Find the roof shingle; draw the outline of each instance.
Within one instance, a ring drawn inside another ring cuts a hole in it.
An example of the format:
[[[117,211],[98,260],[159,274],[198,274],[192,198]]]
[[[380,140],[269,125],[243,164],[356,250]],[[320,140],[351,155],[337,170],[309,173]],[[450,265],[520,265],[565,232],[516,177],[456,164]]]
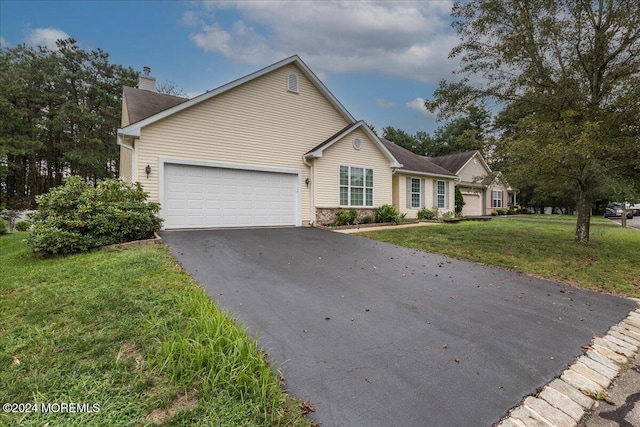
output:
[[[125,86],[123,89],[123,97],[125,98],[130,125],[172,107],[182,103],[188,101],[188,98],[172,96]]]
[[[388,149],[398,162],[402,164],[401,170],[417,172],[436,175],[456,177],[456,175],[448,170],[430,161],[427,157],[421,156],[401,147],[390,141],[383,138],[379,137],[384,146]]]
[[[454,173],[458,173],[463,166],[479,151],[467,151],[469,152],[458,153],[450,155],[441,156],[435,157],[429,157],[430,161]]]

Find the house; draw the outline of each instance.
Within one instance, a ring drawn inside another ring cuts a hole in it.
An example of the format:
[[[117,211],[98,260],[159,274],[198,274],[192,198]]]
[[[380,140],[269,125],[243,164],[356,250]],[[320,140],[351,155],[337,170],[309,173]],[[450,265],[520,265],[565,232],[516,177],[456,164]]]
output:
[[[512,206],[516,206],[516,195],[518,191],[509,185],[500,172],[494,173],[487,164],[480,152],[476,150],[444,156],[429,158],[431,162],[455,174],[460,178],[459,187],[464,199],[463,216],[473,216],[490,215],[495,209],[506,209]]]
[[[376,207],[391,203],[401,212],[413,217],[419,208],[438,206],[442,212],[453,211],[455,174],[376,136],[363,121],[356,120],[298,56],[295,55],[193,98],[187,99],[154,93],[155,81],[146,67],[137,88],[123,88],[122,126],[118,131],[122,179],[131,182],[139,181],[151,200],[160,202],[164,228],[191,228],[302,225],[326,224],[334,220],[335,212],[341,209],[356,209],[360,216],[372,215]]]

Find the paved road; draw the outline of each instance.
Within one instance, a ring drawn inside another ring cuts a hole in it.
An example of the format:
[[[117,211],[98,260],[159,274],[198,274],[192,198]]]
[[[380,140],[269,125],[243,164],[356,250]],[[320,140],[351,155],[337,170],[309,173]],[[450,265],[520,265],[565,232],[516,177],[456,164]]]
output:
[[[311,401],[317,410],[310,418],[324,426],[490,426],[526,396],[561,373],[565,365],[582,353],[581,347],[622,319],[636,305],[632,301],[572,288],[561,284],[348,235],[310,228],[163,232],[162,236],[177,258],[214,299],[249,326],[250,333],[258,333],[260,342],[286,377],[286,386],[295,397]]]
[[[631,219],[627,219],[627,226],[632,228],[636,228],[640,229],[640,216],[636,216]],[[610,218],[611,221],[616,223],[619,224],[621,223],[621,218]]]

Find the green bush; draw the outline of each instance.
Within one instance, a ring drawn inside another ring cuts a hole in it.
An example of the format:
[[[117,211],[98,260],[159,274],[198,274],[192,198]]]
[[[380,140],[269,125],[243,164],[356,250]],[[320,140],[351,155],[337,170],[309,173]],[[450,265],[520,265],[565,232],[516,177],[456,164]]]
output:
[[[30,216],[33,225],[27,237],[27,245],[37,254],[71,253],[85,251],[106,245],[149,238],[160,228],[162,220],[157,217],[160,204],[146,201],[147,196],[139,183],[129,184],[113,179],[101,180],[95,188],[76,175],[66,179],[64,185],[50,190],[50,192],[37,197],[38,211]]]
[[[466,203],[461,192],[461,191],[458,186],[455,186],[455,213],[456,217],[458,217],[462,216],[462,214],[463,208]]]
[[[363,224],[369,224],[373,222],[373,217],[370,215],[366,215],[359,221]]]
[[[29,230],[31,223],[28,221],[20,221],[16,223],[15,227],[16,231],[23,232]]]
[[[497,210],[493,210],[491,213],[492,216],[497,216],[498,214]]]
[[[375,210],[375,221],[378,223],[389,223],[389,222],[397,224],[401,223],[405,219],[406,214],[399,214],[393,206],[388,204],[385,204]]]
[[[6,221],[2,218],[0,216],[0,235],[6,234],[8,230],[8,227]]]
[[[426,208],[422,208],[422,209],[418,211],[417,216],[418,219],[423,220],[429,220],[436,219],[437,217],[437,210],[433,211]]]
[[[347,225],[351,225],[355,224],[358,215],[356,210],[352,209],[348,211],[342,210],[335,212],[335,218],[334,225],[339,226]]]

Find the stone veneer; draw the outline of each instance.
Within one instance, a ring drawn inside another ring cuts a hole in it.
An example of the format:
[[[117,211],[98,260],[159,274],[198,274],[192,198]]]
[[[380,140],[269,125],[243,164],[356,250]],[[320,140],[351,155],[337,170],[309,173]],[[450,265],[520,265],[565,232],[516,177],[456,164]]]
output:
[[[335,213],[338,211],[348,211],[352,209],[356,210],[358,214],[356,221],[356,223],[359,223],[363,217],[367,215],[371,216],[372,220],[375,220],[375,208],[316,208],[316,220],[315,225],[319,225],[324,226],[329,225],[335,221]]]

